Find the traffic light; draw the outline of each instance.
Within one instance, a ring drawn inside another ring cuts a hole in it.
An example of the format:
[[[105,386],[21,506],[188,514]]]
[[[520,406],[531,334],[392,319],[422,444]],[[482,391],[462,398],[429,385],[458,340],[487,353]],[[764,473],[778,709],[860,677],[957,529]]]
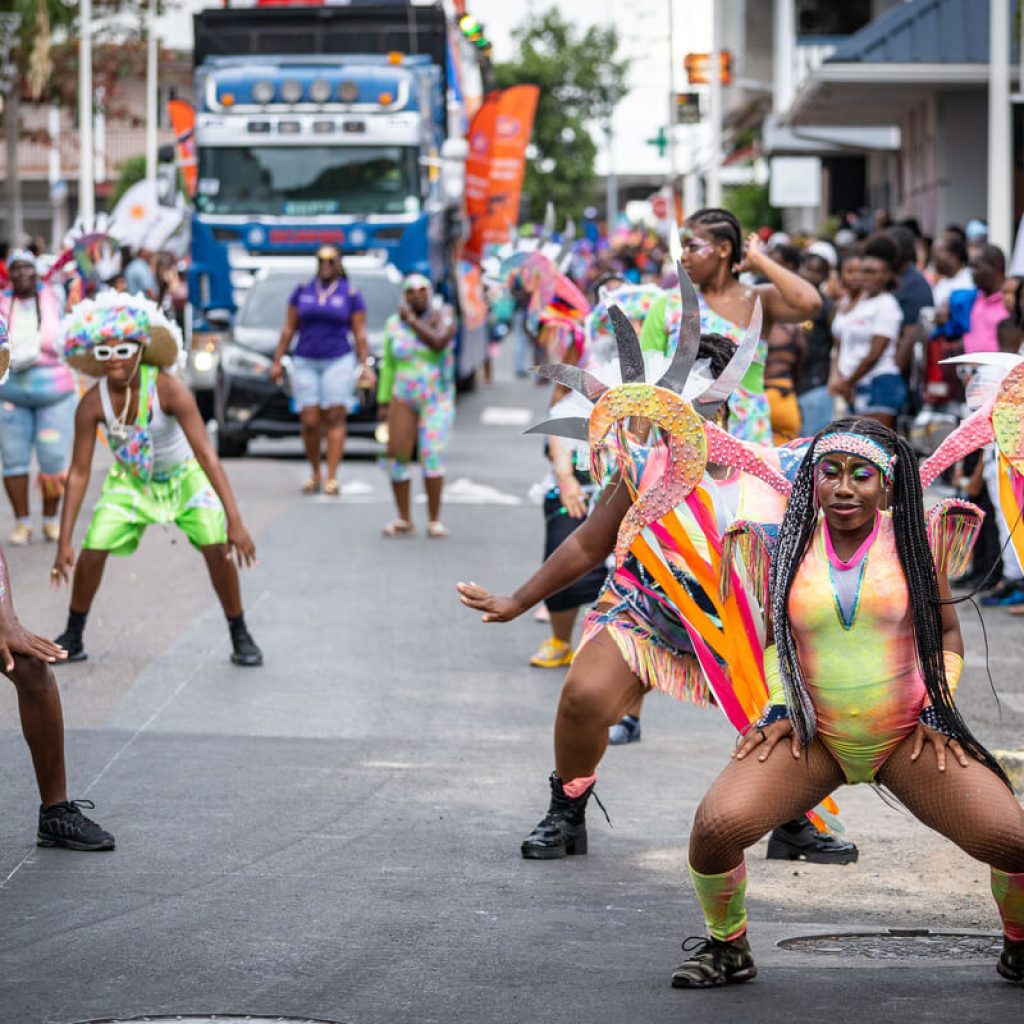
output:
[[[490,51],[492,43],[485,37],[483,26],[473,15],[467,13],[460,17],[458,24],[461,31],[465,38],[477,48],[484,51]]]
[[[688,53],[684,59],[684,65],[688,78],[688,84],[710,84],[711,80],[710,67],[711,53]],[[730,85],[733,80],[733,74],[732,53],[727,50],[720,50],[719,55],[719,80],[722,85]]]

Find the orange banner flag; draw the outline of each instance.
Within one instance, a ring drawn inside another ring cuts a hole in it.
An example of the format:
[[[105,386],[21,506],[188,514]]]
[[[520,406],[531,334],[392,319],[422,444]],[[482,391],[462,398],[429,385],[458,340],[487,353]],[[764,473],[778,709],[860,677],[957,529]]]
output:
[[[486,244],[506,242],[517,222],[526,157],[526,149],[531,136],[539,89],[536,85],[518,85],[488,94],[470,125],[465,181],[466,212],[471,230],[463,251],[463,257],[474,262],[481,261]]]
[[[173,99],[168,101],[168,110],[172,126],[177,139],[178,164],[184,177],[189,197],[195,195],[198,174],[195,138],[195,110],[189,103],[179,100]]]

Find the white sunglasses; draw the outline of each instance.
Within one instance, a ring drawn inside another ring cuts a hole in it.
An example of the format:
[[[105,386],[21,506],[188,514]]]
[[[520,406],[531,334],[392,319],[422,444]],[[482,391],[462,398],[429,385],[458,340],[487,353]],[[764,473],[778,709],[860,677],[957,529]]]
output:
[[[92,355],[97,361],[104,362],[113,359],[122,360],[132,358],[142,346],[137,342],[124,342],[113,346],[107,345],[94,345]]]

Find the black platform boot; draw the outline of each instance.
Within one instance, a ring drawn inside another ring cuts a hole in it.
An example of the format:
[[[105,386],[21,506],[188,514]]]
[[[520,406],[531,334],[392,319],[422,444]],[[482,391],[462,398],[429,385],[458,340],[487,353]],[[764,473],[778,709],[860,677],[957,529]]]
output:
[[[798,860],[802,859],[812,863],[835,864],[841,865],[856,862],[859,855],[857,847],[833,834],[819,832],[807,817],[801,817],[776,828],[770,835],[766,859]]]
[[[586,855],[588,843],[585,819],[586,804],[593,793],[595,784],[591,784],[580,797],[569,798],[564,791],[562,780],[553,772],[550,777],[551,797],[548,812],[521,844],[522,857],[529,859],[557,859],[572,855]],[[596,795],[595,799],[607,818],[607,814]]]

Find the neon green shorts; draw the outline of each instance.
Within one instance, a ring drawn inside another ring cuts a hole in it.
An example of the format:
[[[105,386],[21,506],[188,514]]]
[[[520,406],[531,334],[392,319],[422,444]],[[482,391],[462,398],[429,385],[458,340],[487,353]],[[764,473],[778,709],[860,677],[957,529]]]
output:
[[[197,548],[227,543],[225,512],[203,469],[192,459],[178,467],[166,478],[153,480],[148,486],[116,464],[108,472],[83,543],[83,549],[106,551],[115,555],[129,555],[135,552],[146,526],[174,522]]]

